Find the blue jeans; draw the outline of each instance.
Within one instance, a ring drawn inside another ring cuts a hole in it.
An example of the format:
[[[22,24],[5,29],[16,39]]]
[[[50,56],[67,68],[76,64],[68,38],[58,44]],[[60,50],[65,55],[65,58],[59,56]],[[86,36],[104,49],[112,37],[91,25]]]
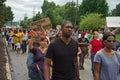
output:
[[[91,68],[93,76],[94,76],[94,61],[95,53],[91,52],[91,64],[92,64]]]
[[[26,40],[23,40],[22,43],[22,52],[25,53],[27,49],[27,47]]]
[[[31,74],[30,73],[30,67],[33,62],[33,53],[29,52],[28,51],[27,63],[26,61],[28,72],[28,73],[29,78]]]
[[[34,72],[31,68],[30,70],[30,76],[31,80],[41,80],[39,72],[35,71]]]
[[[2,35],[2,38],[4,38],[4,35]]]

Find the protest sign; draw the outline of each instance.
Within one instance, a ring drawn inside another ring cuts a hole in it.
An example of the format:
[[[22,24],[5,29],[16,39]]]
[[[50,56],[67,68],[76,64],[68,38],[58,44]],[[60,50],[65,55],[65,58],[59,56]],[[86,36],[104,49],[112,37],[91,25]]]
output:
[[[108,27],[120,27],[120,17],[106,17],[107,28]]]
[[[31,27],[36,26],[37,26],[37,29],[41,31],[45,30],[50,29],[52,25],[50,19],[48,18],[44,18],[42,19],[41,19],[37,21],[35,21],[31,23]]]

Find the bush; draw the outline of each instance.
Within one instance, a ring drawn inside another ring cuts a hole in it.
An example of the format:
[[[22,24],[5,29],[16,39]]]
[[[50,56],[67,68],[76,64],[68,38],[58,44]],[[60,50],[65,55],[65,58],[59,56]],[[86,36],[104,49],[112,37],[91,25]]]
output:
[[[120,34],[116,34],[116,40],[120,41]]]
[[[91,13],[86,16],[83,16],[79,26],[81,30],[96,30],[103,27],[105,24],[105,18],[100,17],[103,15],[95,13]]]

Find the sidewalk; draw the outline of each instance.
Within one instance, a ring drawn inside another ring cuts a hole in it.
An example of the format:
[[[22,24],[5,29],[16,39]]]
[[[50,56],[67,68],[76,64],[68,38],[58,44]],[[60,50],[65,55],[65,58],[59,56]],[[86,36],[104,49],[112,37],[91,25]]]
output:
[[[11,70],[12,76],[12,80],[29,80],[28,76],[28,72],[26,64],[27,54],[17,54],[17,52],[12,50],[11,47],[6,48],[8,49],[8,53],[10,57],[11,63]]]
[[[9,54],[12,66],[11,65],[12,69],[11,67],[12,78],[14,78],[11,80],[29,80],[28,76],[28,72],[26,64],[27,54],[17,54],[17,52],[12,50],[11,47],[8,47],[8,54]],[[81,80],[93,80],[91,70],[91,64],[90,59],[86,58],[85,61],[85,65],[84,63],[85,69],[86,70],[80,70],[80,74]]]

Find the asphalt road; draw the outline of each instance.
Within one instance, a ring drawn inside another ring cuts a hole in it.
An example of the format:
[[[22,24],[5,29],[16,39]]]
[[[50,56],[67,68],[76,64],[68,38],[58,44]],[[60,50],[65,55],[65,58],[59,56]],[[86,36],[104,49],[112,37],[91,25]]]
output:
[[[27,54],[17,54],[17,52],[12,50],[11,47],[6,48],[8,49],[8,53],[10,57],[11,64],[11,68],[12,80],[29,80],[28,76],[28,72],[26,64]]]
[[[8,53],[10,57],[11,64],[11,68],[12,80],[29,80],[28,76],[28,72],[26,64],[27,54],[28,53],[24,54],[17,54],[17,52],[11,49],[11,47],[6,48],[8,49]],[[91,71],[91,64],[90,59],[86,58],[85,61],[85,65],[84,63],[85,69],[86,70],[80,70],[80,72],[81,80],[93,80],[92,74]]]

